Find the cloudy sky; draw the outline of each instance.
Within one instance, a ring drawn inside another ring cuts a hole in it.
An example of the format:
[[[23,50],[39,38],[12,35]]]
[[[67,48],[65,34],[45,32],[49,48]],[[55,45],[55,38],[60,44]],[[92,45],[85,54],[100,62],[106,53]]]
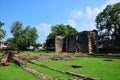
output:
[[[28,25],[30,25],[32,27],[36,27],[39,36],[38,41],[42,43],[46,41],[45,40],[47,36],[50,32],[50,29],[52,25],[61,24],[61,23],[66,24],[68,24],[72,26],[77,29],[77,31],[91,30],[95,29],[95,19],[97,14],[103,10],[106,6],[106,5],[110,4],[114,4],[115,3],[120,2],[120,0],[0,0],[0,21],[4,22],[5,24],[3,27],[3,29],[5,29],[7,33],[5,38],[4,40],[6,40],[8,38],[12,37],[11,33],[10,32],[10,27],[14,21],[19,21],[23,23],[23,27],[25,27]]]

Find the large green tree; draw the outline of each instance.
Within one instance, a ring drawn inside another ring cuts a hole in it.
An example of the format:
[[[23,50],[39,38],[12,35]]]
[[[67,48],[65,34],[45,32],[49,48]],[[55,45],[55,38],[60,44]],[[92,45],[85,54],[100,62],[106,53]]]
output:
[[[77,30],[71,26],[69,25],[59,24],[55,24],[57,25],[53,25],[51,28],[51,32],[47,37],[46,43],[45,43],[43,48],[46,49],[48,49],[48,46],[51,47],[51,50],[54,50],[54,44],[55,46],[54,42],[54,38],[57,36],[60,36],[65,37],[71,35],[78,32],[77,31]]]
[[[28,46],[29,47],[30,45],[34,45],[36,42],[37,37],[38,39],[37,31],[35,27],[31,28],[30,26],[26,26],[25,28],[22,27],[22,23],[18,21],[17,21],[13,23],[11,27],[11,33],[12,33],[14,37],[7,40],[7,44],[10,48],[22,50],[26,50]]]
[[[5,37],[5,35],[6,31],[2,29],[2,26],[5,24],[0,21],[0,40]]]
[[[63,37],[76,33],[78,31],[76,29],[69,25],[59,24],[55,25],[51,27],[51,32],[48,36],[47,39],[54,38],[56,36],[63,36]]]
[[[110,46],[113,46],[119,49],[120,47],[120,43],[119,45],[120,41],[120,2],[113,5],[110,5],[106,6],[106,8],[101,12],[100,12],[96,18],[96,25],[99,32],[100,40],[102,41],[106,41],[107,44],[110,44]]]

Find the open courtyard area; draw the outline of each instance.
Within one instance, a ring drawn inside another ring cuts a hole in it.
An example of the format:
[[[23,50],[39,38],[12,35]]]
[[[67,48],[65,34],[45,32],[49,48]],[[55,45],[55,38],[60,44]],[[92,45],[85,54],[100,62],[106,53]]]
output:
[[[120,78],[120,69],[119,71],[120,65],[120,56],[118,53],[116,56],[116,54],[100,56],[94,56],[90,55],[86,56],[73,57],[73,53],[64,54],[63,58],[60,57],[62,56],[59,56],[63,54],[64,53],[48,52],[50,53],[40,52],[36,52],[24,51],[19,53],[22,59],[23,57],[27,59],[25,64],[26,66],[36,70],[47,75],[47,76],[51,77],[59,80],[63,80],[76,79],[81,76],[78,75],[82,75],[86,77],[82,80],[91,80],[86,78],[88,77],[92,77],[94,79],[106,80],[119,80]],[[12,61],[9,66],[6,66],[0,65],[0,76],[1,74],[0,80],[15,80],[15,79],[19,80],[23,80],[27,79],[32,80],[42,80],[42,78],[38,78],[35,74],[32,73],[27,71],[23,68],[18,65],[13,61]],[[77,75],[75,75],[69,74],[69,73],[73,73]],[[37,59],[33,57],[38,57]],[[45,58],[48,57],[49,55],[49,58]],[[1,52],[0,54],[2,54]],[[67,59],[66,57],[67,55]],[[109,59],[108,57],[109,55]],[[40,57],[41,56],[43,57]]]

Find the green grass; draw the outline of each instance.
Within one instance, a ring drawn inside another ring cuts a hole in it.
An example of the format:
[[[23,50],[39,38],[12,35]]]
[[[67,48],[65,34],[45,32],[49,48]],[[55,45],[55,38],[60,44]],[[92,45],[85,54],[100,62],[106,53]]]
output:
[[[74,78],[74,76],[66,74],[59,72],[48,69],[40,66],[34,65],[36,64],[32,64],[28,62],[27,61],[27,66],[28,66],[39,71],[44,73],[48,75],[49,76],[50,76],[61,79],[62,80],[66,78]]]
[[[43,80],[30,73],[24,70],[20,67],[17,65],[13,63],[12,63],[8,66],[4,66],[0,65],[0,80]]]
[[[41,64],[46,65],[53,68],[60,70],[67,71],[76,72],[74,73],[82,74],[88,76],[99,78],[103,80],[120,80],[120,59],[112,59],[114,61],[104,61],[105,59],[109,59],[111,58],[100,58],[88,57],[84,57],[82,58],[78,58],[71,60],[61,60],[55,61],[51,60],[45,61],[47,60],[37,61],[36,62],[37,64]],[[76,65],[83,66],[83,68],[82,69],[78,69],[70,68],[69,65]]]
[[[3,54],[3,52],[0,52],[0,56],[4,55]]]
[[[46,51],[35,52],[31,51],[21,51],[19,54],[22,56],[26,55],[35,56],[39,56],[41,54],[53,55],[57,55],[61,53],[55,52],[47,52],[46,54]]]

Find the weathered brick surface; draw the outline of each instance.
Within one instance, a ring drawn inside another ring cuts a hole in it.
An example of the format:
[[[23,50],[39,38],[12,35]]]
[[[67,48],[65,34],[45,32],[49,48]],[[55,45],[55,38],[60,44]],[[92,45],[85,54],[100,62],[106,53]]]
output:
[[[63,38],[65,37],[57,36],[55,39],[55,51],[58,52],[62,52],[63,44]]]
[[[85,31],[81,32],[71,35],[68,36],[64,38],[59,36],[58,35],[55,39],[51,39],[47,40],[47,50],[52,50],[58,52],[78,52],[89,53],[89,54],[93,53],[97,53],[98,51],[98,36],[97,31],[93,30],[94,31]]]

